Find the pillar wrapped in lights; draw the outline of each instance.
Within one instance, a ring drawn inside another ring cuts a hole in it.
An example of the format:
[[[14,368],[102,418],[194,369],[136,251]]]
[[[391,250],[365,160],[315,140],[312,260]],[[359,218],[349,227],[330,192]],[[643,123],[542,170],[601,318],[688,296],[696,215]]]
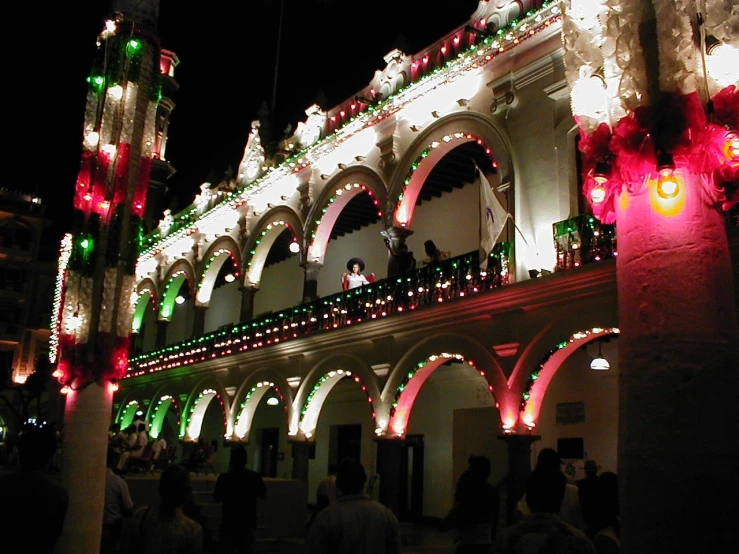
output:
[[[58,348],[55,374],[67,395],[65,410],[65,438],[62,478],[70,493],[70,508],[60,544],[69,552],[98,551],[104,494],[106,445],[105,437],[110,417],[113,393],[127,369],[132,316],[135,269],[155,139],[155,114],[160,95],[159,63],[160,47],[155,32],[159,0],[113,0],[112,16],[97,39],[98,47],[89,78],[83,130],[82,157],[73,200],[74,216],[70,250],[63,282],[58,320]]]
[[[739,336],[724,212],[738,202],[739,160],[735,139],[739,123],[739,7],[733,2],[673,0],[571,0],[566,3],[563,28],[566,74],[571,93],[573,114],[580,129],[585,193],[595,216],[604,223],[616,223],[618,246],[617,274],[621,338],[619,342],[620,371],[619,475],[621,490],[622,552],[669,553],[722,550],[721,532],[737,518],[737,446],[726,441],[722,423],[734,415],[730,403],[716,401],[718,390],[738,390]],[[721,490],[700,484],[703,475],[720,476]]]

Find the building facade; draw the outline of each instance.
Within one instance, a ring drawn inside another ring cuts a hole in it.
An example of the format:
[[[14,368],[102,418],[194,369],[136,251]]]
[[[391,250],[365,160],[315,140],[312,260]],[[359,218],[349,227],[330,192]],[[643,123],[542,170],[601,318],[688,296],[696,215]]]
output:
[[[451,505],[454,486],[470,454],[486,454],[493,462],[493,481],[507,483],[511,499],[521,492],[531,459],[542,446],[558,449],[574,479],[585,459],[595,459],[604,470],[618,471],[619,333],[615,229],[594,219],[583,199],[578,142],[580,134],[571,111],[565,71],[561,11],[557,2],[482,2],[467,23],[416,54],[392,50],[367,87],[328,111],[314,105],[275,155],[267,155],[255,121],[236,177],[219,183],[204,183],[193,204],[178,214],[165,213],[157,228],[145,237],[136,272],[132,351],[128,374],[115,398],[113,418],[125,426],[139,413],[150,423],[153,435],[181,441],[183,456],[200,436],[221,443],[246,441],[252,462],[265,476],[307,479],[311,492],[332,464],[347,456],[359,457],[373,477],[373,492],[404,518],[442,517]],[[500,206],[509,213],[491,253],[481,251],[481,234],[487,214],[482,187],[491,187]],[[342,278],[351,259],[359,257],[374,281],[358,289],[342,290]],[[404,243],[415,254],[417,268],[398,275],[394,255]],[[428,239],[449,257],[425,262]],[[735,220],[727,219],[727,231],[734,254],[739,239]],[[611,366],[602,372],[590,368],[593,357],[605,358]],[[225,470],[227,449],[220,448],[217,464]]]
[[[40,198],[29,194],[1,189],[0,194],[0,368],[8,389],[2,392],[7,402],[0,403],[0,443],[18,432],[28,417],[36,418],[49,416],[49,406],[45,395],[40,414],[35,402],[29,407],[22,397],[20,390],[30,376],[44,365],[45,381],[49,379],[48,364],[49,321],[51,316],[56,264],[54,259],[56,252],[48,247],[43,239],[49,223],[45,215],[45,207]],[[59,407],[57,399],[50,415],[55,416]]]

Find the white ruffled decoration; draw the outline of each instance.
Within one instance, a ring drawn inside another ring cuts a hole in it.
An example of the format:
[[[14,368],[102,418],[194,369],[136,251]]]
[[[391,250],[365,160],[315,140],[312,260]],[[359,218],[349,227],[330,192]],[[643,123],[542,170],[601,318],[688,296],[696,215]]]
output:
[[[641,23],[641,11],[639,3],[627,0],[606,0],[605,5],[606,11],[604,21],[602,46],[601,48],[605,62],[604,69],[609,98],[610,121],[615,123],[630,112],[649,102],[646,68],[643,52],[639,38],[639,30]]]
[[[564,48],[564,59],[566,78],[571,91],[582,84],[582,79],[590,79],[603,65],[603,56],[600,50],[601,42],[600,36],[601,28],[598,12],[603,9],[603,0],[573,0],[565,5],[562,33]],[[599,124],[607,119],[607,114],[594,114],[592,110],[581,105],[575,95],[572,107],[573,114],[580,117],[581,128],[588,134],[597,128]],[[579,108],[591,113],[578,113]]]
[[[688,94],[696,91],[698,86],[697,71],[700,66],[699,53],[694,40],[691,24],[691,17],[696,18],[695,2],[688,0],[652,0],[655,12],[658,38],[660,75],[659,81],[661,90],[670,93]]]
[[[117,268],[107,268],[105,272],[102,299],[100,307],[100,312],[98,328],[98,332],[110,333],[112,328],[113,309],[115,302],[115,295]]]
[[[739,49],[739,3],[735,0],[705,0],[705,24],[706,34],[713,36],[717,39],[733,46]]]
[[[148,158],[152,158],[153,149],[156,138],[156,118],[157,102],[150,101],[147,106],[147,110],[143,138],[142,151],[141,156]]]
[[[119,300],[119,307],[116,334],[120,337],[127,337],[131,332],[133,316],[135,307],[134,299],[138,297],[134,293],[135,281],[135,277],[131,275],[124,275]]]
[[[64,297],[64,305],[62,315],[63,319],[61,329],[62,334],[69,336],[74,336],[76,344],[84,344],[88,342],[89,335],[90,315],[88,306],[91,298],[92,280],[88,277],[82,277],[79,273],[71,272],[67,275]]]
[[[130,81],[126,83],[125,92],[123,123],[120,134],[119,141],[126,144],[131,144],[134,131],[134,126],[136,122],[136,111],[137,105],[138,85],[134,82]]]

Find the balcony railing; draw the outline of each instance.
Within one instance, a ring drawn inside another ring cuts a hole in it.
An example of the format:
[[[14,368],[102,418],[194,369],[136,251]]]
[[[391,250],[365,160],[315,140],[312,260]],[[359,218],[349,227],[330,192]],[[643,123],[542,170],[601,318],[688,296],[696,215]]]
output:
[[[555,271],[560,271],[618,256],[615,225],[609,225],[601,223],[591,214],[582,214],[557,223],[553,224],[553,234],[556,253],[556,260]]]
[[[368,285],[306,303],[249,321],[225,327],[205,335],[132,358],[129,367],[129,377],[185,366],[252,350],[321,332],[374,320],[468,296],[509,284],[509,264],[512,246],[508,243],[498,243],[490,255],[487,270],[481,272],[478,253],[474,252],[428,265],[396,279],[384,279]]]

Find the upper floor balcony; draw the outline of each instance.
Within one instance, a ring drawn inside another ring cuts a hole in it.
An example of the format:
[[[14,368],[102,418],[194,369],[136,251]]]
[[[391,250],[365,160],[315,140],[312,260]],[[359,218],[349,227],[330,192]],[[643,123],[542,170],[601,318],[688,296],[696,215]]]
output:
[[[461,299],[482,295],[514,284],[511,272],[512,244],[502,241],[495,246],[489,257],[487,268],[481,269],[478,251],[427,264],[394,278],[382,279],[366,285],[299,304],[289,308],[263,314],[255,318],[221,326],[213,332],[198,334],[194,325],[192,338],[136,355],[130,361],[129,376],[133,377],[208,362],[259,350],[275,345],[385,318],[403,318],[405,314],[418,311],[438,311],[441,317],[448,304]],[[617,253],[614,226],[601,224],[588,214],[556,223],[553,227],[553,239],[557,252],[556,271],[564,271],[616,257]],[[134,327],[141,335],[144,309],[138,309]],[[550,272],[531,271],[531,278],[543,276]],[[543,279],[540,286],[547,286]]]

